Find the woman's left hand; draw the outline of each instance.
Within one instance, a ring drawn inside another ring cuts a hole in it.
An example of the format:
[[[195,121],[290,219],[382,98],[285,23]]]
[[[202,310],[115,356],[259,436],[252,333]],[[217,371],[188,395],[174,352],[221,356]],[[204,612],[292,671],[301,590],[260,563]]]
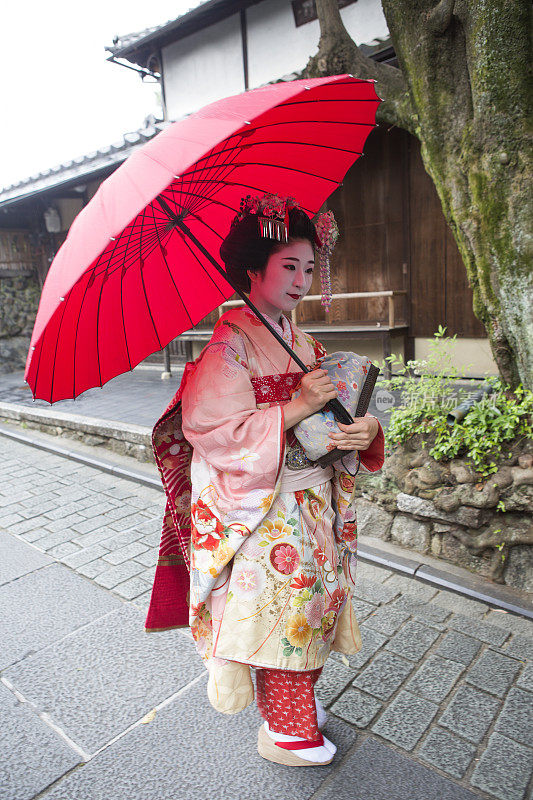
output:
[[[330,433],[329,436],[333,444],[338,448],[342,450],[367,450],[374,439],[379,429],[379,423],[377,419],[371,416],[364,416],[366,417],[355,418],[353,424],[344,424],[336,421],[340,431],[335,433]]]

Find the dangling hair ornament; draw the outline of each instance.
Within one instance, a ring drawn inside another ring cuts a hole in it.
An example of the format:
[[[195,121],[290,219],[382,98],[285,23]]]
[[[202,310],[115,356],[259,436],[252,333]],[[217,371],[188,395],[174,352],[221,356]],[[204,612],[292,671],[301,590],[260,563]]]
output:
[[[330,259],[340,232],[332,211],[327,211],[318,215],[314,223],[317,235],[316,248],[319,255],[321,288],[322,294],[321,304],[325,307],[325,311],[329,313],[332,297],[330,267]]]
[[[289,209],[301,207],[293,197],[282,198],[275,194],[267,193],[262,197],[249,195],[241,199],[239,214],[234,218],[233,225],[249,214],[256,215],[258,220],[259,235],[264,238],[269,238],[286,243],[289,237]]]

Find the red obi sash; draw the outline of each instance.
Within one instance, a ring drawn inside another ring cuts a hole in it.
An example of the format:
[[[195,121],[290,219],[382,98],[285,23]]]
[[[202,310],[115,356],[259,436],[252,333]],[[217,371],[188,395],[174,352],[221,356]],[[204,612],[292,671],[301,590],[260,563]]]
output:
[[[304,373],[302,371],[273,375],[263,376],[252,378],[251,380],[257,404],[262,403],[290,400],[292,392],[297,388]]]

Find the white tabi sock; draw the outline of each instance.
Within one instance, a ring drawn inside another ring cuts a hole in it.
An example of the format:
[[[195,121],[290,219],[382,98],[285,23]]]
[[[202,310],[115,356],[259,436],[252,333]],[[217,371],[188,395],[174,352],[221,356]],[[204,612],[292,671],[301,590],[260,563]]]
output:
[[[327,720],[327,713],[317,695],[315,691],[315,702],[317,715],[317,719],[318,727],[321,728],[324,726]]]
[[[331,757],[336,751],[336,746],[324,736],[324,745],[319,747],[306,748],[295,751],[301,758],[314,763],[321,763],[329,761]],[[267,722],[265,720],[264,727],[268,734],[273,741],[286,742],[297,742],[306,741],[304,737],[292,736],[275,732],[270,730]]]

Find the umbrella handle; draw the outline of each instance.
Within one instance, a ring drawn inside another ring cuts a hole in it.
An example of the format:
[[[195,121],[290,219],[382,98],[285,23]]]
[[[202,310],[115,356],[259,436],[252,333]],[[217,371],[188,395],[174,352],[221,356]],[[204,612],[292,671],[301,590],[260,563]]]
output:
[[[172,214],[172,222],[186,234],[210,263],[214,266],[224,279],[234,290],[268,329],[280,344],[298,365],[305,374],[311,371],[296,354],[292,349],[274,329],[245,293],[232,283],[228,275],[182,220],[172,213],[167,203],[164,201],[159,203],[167,215]],[[353,423],[353,419],[350,414],[337,398],[333,398],[324,407],[329,409],[337,420],[345,424],[349,424]],[[158,202],[162,199],[158,197]]]

